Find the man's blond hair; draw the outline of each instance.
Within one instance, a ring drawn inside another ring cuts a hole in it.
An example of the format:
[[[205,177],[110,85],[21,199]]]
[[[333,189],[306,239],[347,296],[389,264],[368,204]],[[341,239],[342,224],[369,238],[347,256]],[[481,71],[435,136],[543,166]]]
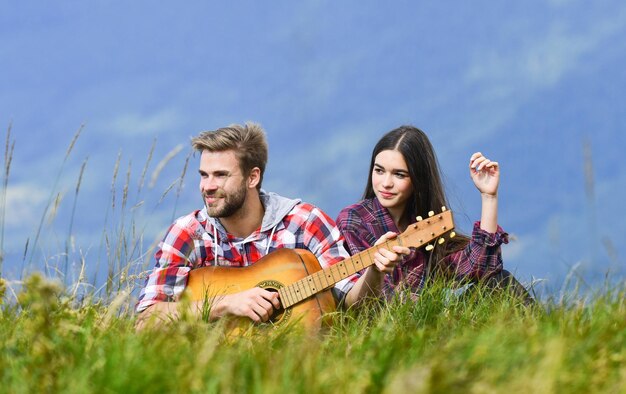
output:
[[[245,176],[249,175],[251,170],[257,166],[260,170],[260,180],[256,188],[260,189],[262,184],[263,176],[268,158],[268,147],[266,139],[266,133],[259,124],[247,121],[244,125],[234,124],[211,131],[204,131],[192,139],[192,147],[199,152],[206,150],[210,152],[221,152],[231,150],[234,152],[239,161],[240,169]]]

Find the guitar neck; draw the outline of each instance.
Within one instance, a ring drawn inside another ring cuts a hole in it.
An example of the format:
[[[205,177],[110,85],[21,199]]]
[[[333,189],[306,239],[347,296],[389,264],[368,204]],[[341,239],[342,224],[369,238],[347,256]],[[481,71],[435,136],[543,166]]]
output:
[[[342,261],[279,289],[282,304],[285,309],[292,306],[318,293],[330,288],[340,281],[374,264],[374,255],[378,249],[382,247],[390,250],[394,246],[421,247],[454,228],[451,211],[445,211],[411,225],[407,230],[395,238],[365,250]]]

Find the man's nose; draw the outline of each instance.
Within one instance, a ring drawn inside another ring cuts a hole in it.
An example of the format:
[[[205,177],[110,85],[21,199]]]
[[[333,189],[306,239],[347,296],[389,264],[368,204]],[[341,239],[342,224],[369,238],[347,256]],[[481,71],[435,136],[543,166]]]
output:
[[[212,176],[209,176],[201,180],[200,186],[203,192],[217,190],[219,186],[216,181],[216,178]]]

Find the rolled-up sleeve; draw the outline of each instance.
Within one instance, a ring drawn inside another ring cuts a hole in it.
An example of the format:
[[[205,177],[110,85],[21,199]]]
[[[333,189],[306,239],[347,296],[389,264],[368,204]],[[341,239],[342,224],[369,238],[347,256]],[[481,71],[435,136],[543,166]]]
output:
[[[508,244],[508,235],[499,225],[495,233],[490,233],[480,228],[480,223],[478,220],[474,225],[472,235],[470,241],[467,246],[463,249],[447,256],[443,260],[444,268],[451,272],[459,279],[478,279],[490,276],[501,271],[503,267],[503,262],[501,252],[501,244]]]
[[[136,312],[141,312],[150,306],[158,302],[166,302],[175,301],[179,298],[187,284],[190,269],[191,271],[190,256],[194,250],[194,241],[187,231],[176,223],[174,223],[169,228],[155,255],[156,263],[154,268],[147,278],[144,287],[140,293],[138,302],[136,306]]]

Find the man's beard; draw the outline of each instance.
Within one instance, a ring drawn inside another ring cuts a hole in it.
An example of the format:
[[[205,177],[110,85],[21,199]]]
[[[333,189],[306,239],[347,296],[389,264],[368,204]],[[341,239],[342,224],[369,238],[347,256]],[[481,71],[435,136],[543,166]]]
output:
[[[243,205],[245,201],[247,194],[247,189],[244,182],[238,190],[231,194],[219,193],[224,195],[223,200],[223,204],[221,207],[217,206],[212,207],[205,203],[209,216],[216,218],[226,218],[231,216],[235,214]]]

